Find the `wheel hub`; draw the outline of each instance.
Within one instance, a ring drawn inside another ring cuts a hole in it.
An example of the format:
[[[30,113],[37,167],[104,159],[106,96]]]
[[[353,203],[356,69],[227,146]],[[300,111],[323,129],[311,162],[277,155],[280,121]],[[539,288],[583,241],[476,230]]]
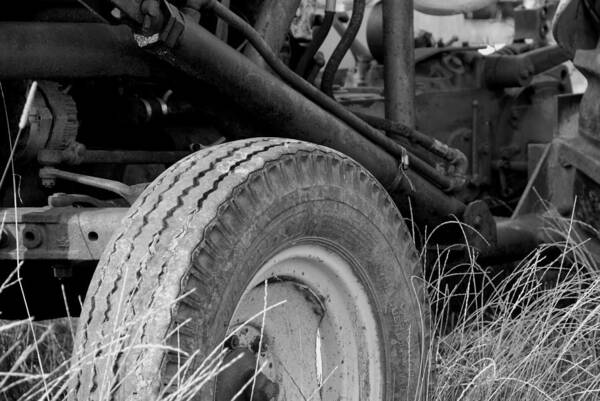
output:
[[[256,401],[257,388],[275,400],[281,401],[304,400],[379,399],[382,394],[380,351],[375,322],[365,289],[360,285],[350,264],[337,254],[321,246],[311,245],[300,245],[279,253],[260,269],[239,302],[229,328],[231,353],[242,350],[252,355],[254,364],[247,364],[247,369],[237,368],[237,378],[229,376],[229,382],[219,379],[220,385],[241,388],[253,375],[257,366],[260,372],[254,385]],[[276,386],[278,391],[263,391],[263,385],[270,389]],[[370,386],[363,386],[366,380]],[[242,384],[240,378],[246,378]]]

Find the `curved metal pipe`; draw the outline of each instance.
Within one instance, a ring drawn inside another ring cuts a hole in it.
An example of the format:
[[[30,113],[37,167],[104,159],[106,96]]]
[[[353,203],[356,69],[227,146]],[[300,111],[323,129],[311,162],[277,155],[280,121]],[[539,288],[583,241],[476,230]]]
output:
[[[330,96],[333,96],[333,83],[340,64],[341,64],[342,60],[352,45],[357,35],[363,20],[365,10],[366,2],[365,0],[354,0],[353,5],[351,19],[345,31],[327,63],[322,76],[321,89],[324,93]]]
[[[334,21],[335,15],[335,11],[327,11],[326,9],[323,22],[316,31],[310,44],[302,56],[296,68],[297,74],[305,78],[308,72],[308,68],[313,61],[314,56],[322,45],[330,31]]]

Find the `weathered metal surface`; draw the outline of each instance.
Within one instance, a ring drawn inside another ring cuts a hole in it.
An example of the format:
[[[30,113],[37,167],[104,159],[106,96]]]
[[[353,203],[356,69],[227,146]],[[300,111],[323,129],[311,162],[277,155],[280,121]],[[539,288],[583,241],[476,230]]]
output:
[[[600,149],[595,143],[590,141],[583,137],[576,137],[557,141],[556,146],[558,147],[559,163],[564,167],[574,167],[600,183]]]
[[[469,156],[470,172],[477,185],[490,182],[491,175],[492,138],[491,133],[497,112],[498,102],[493,93],[482,89],[465,89],[457,88],[453,90],[443,90],[419,93],[416,98],[416,103],[418,130],[427,134],[459,150]],[[440,109],[446,112],[439,113]],[[474,158],[478,160],[473,163]],[[436,118],[431,118],[434,114]]]
[[[127,208],[76,208],[72,207],[60,208],[29,208],[25,207],[14,209],[0,209],[0,218],[5,219],[0,244],[0,260],[16,260],[18,255],[20,260],[54,260],[95,261],[99,259],[114,230],[122,224]],[[19,248],[17,248],[17,238],[19,243]]]
[[[145,188],[147,184],[142,184],[129,186],[121,182],[104,178],[65,171],[57,169],[53,167],[42,167],[39,173],[43,185],[47,188],[51,188],[55,186],[57,179],[73,182],[91,187],[100,189],[111,192],[121,197],[131,204],[136,200],[139,195]]]
[[[550,144],[546,144],[542,153],[538,158],[537,162],[532,171],[528,175],[528,181],[520,197],[519,201],[512,214],[513,218],[523,215],[534,213],[544,210],[543,202],[547,202],[551,191],[550,186],[553,184],[548,181],[548,176],[552,171],[553,165],[556,155],[555,148]],[[561,166],[553,166],[558,168],[558,171],[554,171],[555,177],[559,176],[564,179],[564,172]],[[562,187],[566,186],[564,180],[559,180]]]
[[[535,75],[547,70],[569,60],[570,56],[568,52],[556,45],[552,45],[536,49],[517,55],[490,55],[485,58],[485,71],[484,76],[486,84],[493,87],[520,87],[528,85]]]
[[[185,18],[169,22],[167,30],[161,33],[163,44],[150,49],[154,54],[178,68],[195,80],[231,100],[232,104],[253,117],[255,124],[262,125],[270,131],[284,133],[286,137],[301,139],[331,147],[340,151],[354,158],[362,164],[386,187],[394,186],[402,169],[399,160],[360,135],[352,128],[288,86],[273,78],[271,74],[258,66],[233,49],[224,44],[208,31]],[[413,207],[426,207],[430,209],[435,205],[442,208],[431,216],[439,222],[465,205],[460,201],[445,195],[440,190],[421,178],[420,185],[410,189],[410,193],[415,199]],[[174,15],[169,18],[182,18]],[[432,201],[433,196],[438,198]]]
[[[359,160],[385,185],[391,184],[397,165],[396,160],[380,148],[359,135],[347,125],[324,110],[288,86],[277,80],[271,74],[231,48],[225,45],[202,27],[188,25],[184,30],[175,49],[168,53],[158,49],[157,54],[161,54],[175,66],[185,66],[191,77],[231,100],[231,103],[253,116],[256,124],[265,126],[269,131],[278,132],[287,137],[307,140],[337,149]]]
[[[497,246],[497,229],[495,220],[491,213],[487,204],[483,200],[478,200],[468,204],[462,216],[462,221],[467,225],[464,229],[467,244],[480,252],[484,252]]]
[[[600,65],[598,62],[598,57],[600,53],[600,47],[592,50],[581,50],[577,51],[574,61],[575,66],[583,73],[587,81],[587,88],[582,98],[580,108],[579,129],[579,133],[583,136],[594,141],[598,145],[600,145],[600,100],[598,96],[600,93]]]
[[[137,47],[128,28],[89,24],[60,24],[18,23],[18,30],[8,22],[0,25],[0,47],[7,46],[5,54],[19,54],[19,62],[14,58],[0,60],[0,78],[40,77],[67,78],[126,75],[158,78],[153,67],[159,62],[162,71],[171,71],[180,83],[189,80],[189,94],[196,92],[197,103],[210,103],[214,94],[215,105],[208,104],[205,111],[217,120],[233,119],[233,124],[243,125],[248,118],[254,136],[273,134],[310,141],[335,148],[359,161],[387,187],[406,216],[412,216],[421,225],[434,225],[455,216],[475,225],[482,219],[489,238],[493,239],[488,209],[473,206],[466,211],[464,201],[473,199],[497,185],[495,173],[507,170],[524,175],[528,154],[504,146],[502,153],[495,138],[523,135],[522,142],[547,139],[537,132],[526,133],[533,124],[525,124],[518,113],[508,116],[498,113],[503,109],[520,112],[521,103],[511,102],[526,92],[495,90],[499,87],[530,85],[533,74],[555,65],[565,57],[557,47],[516,55],[496,55],[488,59],[487,81],[481,73],[484,57],[466,49],[447,51],[436,49],[418,67],[427,72],[419,96],[421,130],[470,154],[473,168],[471,182],[474,195],[461,193],[461,200],[446,195],[431,182],[447,190],[449,175],[435,170],[436,163],[419,155],[407,166],[400,162],[407,147],[395,142],[367,124],[349,122],[343,115],[329,109],[292,84],[284,84],[263,68],[228,46],[187,16],[163,31],[158,44],[148,49],[162,61],[150,58]],[[412,1],[384,0],[380,6],[384,48],[386,55],[386,111],[388,119],[414,125],[414,73],[412,23]],[[121,163],[170,163],[185,155],[180,152],[132,152],[58,148],[39,153],[42,164]],[[277,52],[298,0],[280,2],[264,1],[251,19]],[[128,187],[113,186],[119,182],[108,180],[102,183],[94,177],[46,169],[41,172],[45,184],[60,178],[111,190],[130,200],[135,199],[122,192]],[[10,48],[15,39],[34,44],[32,52]],[[583,156],[581,171],[598,170],[594,163]],[[580,150],[561,144],[561,157]],[[118,0],[120,4],[129,4],[139,12],[139,2]],[[507,253],[511,245],[504,239],[500,247]],[[38,249],[42,245],[29,242],[32,249]],[[497,123],[501,118],[511,122],[504,125]],[[179,71],[165,67],[165,60]],[[437,141],[425,142],[425,150]],[[521,130],[506,125],[523,125]],[[154,40],[145,38],[140,45]],[[522,95],[528,100],[539,98]],[[41,52],[42,63],[35,52]],[[137,14],[133,20],[143,21]]]
[[[544,211],[549,203],[562,214],[570,214],[575,200],[574,184],[576,175],[578,170],[593,177],[600,177],[600,164],[597,159],[600,155],[598,148],[594,143],[578,135],[579,107],[581,95],[563,95],[556,97],[555,121],[555,138],[550,144],[544,145],[529,144],[528,158],[531,162],[528,171],[529,181],[512,216],[515,217],[521,215]],[[536,146],[545,150],[540,154],[540,149],[535,150]],[[534,166],[532,162],[534,158],[538,160]],[[534,153],[538,152],[539,156],[535,157]]]
[[[501,219],[496,222],[496,232],[497,242],[496,246],[485,249],[480,255],[481,262],[491,262],[495,264],[501,263],[507,261],[517,260],[526,256],[531,252],[539,245],[548,239],[547,234],[544,229],[544,218],[538,214],[531,214],[509,219]]]
[[[537,43],[545,43],[550,29],[548,21],[552,19],[556,4],[554,5],[550,7],[546,5],[541,7],[531,8],[520,7],[515,10],[513,15],[515,27],[514,40],[517,41],[523,41],[526,39],[531,39]]]
[[[415,123],[414,96],[415,92],[414,71],[413,6],[413,0],[398,1],[394,0],[382,0],[382,13],[384,38],[383,39],[385,52],[384,57],[384,87],[386,111],[386,118],[392,121],[403,123],[410,127],[414,127]]]
[[[38,154],[38,162],[43,165],[51,165],[66,164],[70,165],[89,164],[107,164],[111,163],[118,164],[172,164],[191,153],[188,151],[137,151],[115,150],[90,150],[85,148],[85,146],[78,144],[80,146],[72,146],[63,150],[55,150],[49,149],[41,150]]]
[[[130,29],[123,25],[118,26],[96,23],[53,23],[31,22],[0,22],[0,79],[51,79],[93,77],[135,76],[142,77],[159,77],[164,75],[151,58],[137,47]]]
[[[571,54],[575,54],[575,49],[592,49],[597,46],[599,35],[596,23],[592,17],[592,11],[598,14],[600,3],[596,2],[578,1],[562,1],[557,11],[553,26],[553,35],[557,42],[564,48],[568,50]],[[588,10],[589,3],[595,5],[596,10]]]
[[[596,176],[595,180],[582,173],[575,174],[574,187],[574,191],[577,198],[577,203],[575,206],[575,218],[589,226],[586,231],[595,238],[600,239],[600,185],[598,181],[600,176]]]
[[[465,209],[465,204],[461,201],[454,197],[444,196],[443,192],[428,183],[424,178],[410,170],[404,171],[398,171],[399,181],[397,190],[391,193],[392,196],[403,215],[412,219],[417,225],[424,226],[435,227],[443,222],[450,220],[462,215]]]

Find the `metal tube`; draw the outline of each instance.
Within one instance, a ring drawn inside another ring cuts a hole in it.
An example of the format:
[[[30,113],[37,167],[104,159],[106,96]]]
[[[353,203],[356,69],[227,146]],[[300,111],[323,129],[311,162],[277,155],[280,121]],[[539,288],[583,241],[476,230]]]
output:
[[[365,0],[353,0],[352,15],[350,21],[341,38],[328,61],[322,75],[321,90],[328,95],[333,97],[333,83],[340,64],[345,55],[352,45],[361,26],[364,14],[366,2]]]
[[[531,214],[512,219],[505,219],[496,221],[497,239],[497,244],[482,251],[478,259],[482,262],[489,262],[498,263],[522,259],[534,250],[539,245],[548,239],[543,226],[545,226],[543,216],[536,214]]]
[[[520,87],[528,85],[534,76],[558,65],[570,59],[570,54],[562,48],[557,45],[553,45],[532,50],[515,55],[510,55],[499,53],[492,54],[485,58],[484,75],[486,84],[490,86],[501,87]]]
[[[130,29],[124,25],[118,26],[96,23],[58,23],[36,22],[0,22],[0,79],[48,79],[125,76],[148,77],[164,76],[154,60],[137,47]]]
[[[414,46],[413,23],[413,0],[383,0],[384,58],[384,69],[386,118],[393,121],[402,123],[412,128],[415,124],[414,99]]]
[[[369,62],[373,60],[373,57],[370,53],[367,47],[359,40],[355,39],[352,43],[350,50],[354,58],[358,62]],[[339,18],[335,18],[333,23],[333,27],[340,36],[343,36],[346,31],[347,27]]]
[[[312,40],[299,61],[295,71],[302,77],[306,77],[310,71],[309,67],[313,65],[315,55],[322,45],[329,33],[335,18],[335,11],[331,11],[325,10],[323,23],[314,31]],[[218,20],[222,22],[222,19]]]
[[[404,217],[413,219],[419,225],[423,227],[427,225],[431,229],[446,221],[456,218],[461,218],[465,209],[465,204],[456,198],[448,196],[439,196],[444,194],[440,190],[428,183],[424,178],[409,169],[408,171],[404,172],[401,180],[396,191],[391,194],[396,204]]]
[[[127,200],[131,205],[136,200],[141,191],[135,186],[129,186],[121,182],[98,177],[85,175],[61,170],[51,167],[45,167],[40,170],[40,177],[43,183],[48,184],[53,183],[56,179],[60,179],[108,191],[116,194]]]
[[[51,165],[66,164],[70,165],[89,164],[171,164],[190,154],[190,151],[143,151],[121,150],[93,150],[83,149],[76,151],[70,149],[62,150],[44,149],[38,152],[38,163],[51,166]]]

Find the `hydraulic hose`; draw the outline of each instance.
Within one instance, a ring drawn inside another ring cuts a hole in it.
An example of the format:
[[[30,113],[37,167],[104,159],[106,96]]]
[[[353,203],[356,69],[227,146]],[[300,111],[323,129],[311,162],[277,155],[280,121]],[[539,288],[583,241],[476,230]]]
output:
[[[309,67],[313,61],[315,55],[325,40],[331,29],[335,16],[335,11],[326,10],[325,13],[323,22],[315,32],[312,41],[302,56],[296,68],[296,71],[299,76],[305,77],[309,71]]]
[[[409,165],[413,167],[415,171],[422,174],[443,190],[449,190],[455,187],[453,179],[430,167],[426,162],[413,156],[414,162],[404,147],[364,121],[351,112],[292,71],[275,55],[261,36],[247,22],[219,3],[212,1],[208,6],[218,17],[223,19],[233,28],[237,30],[245,36],[276,74],[292,87],[325,110],[338,118],[372,142],[386,150],[400,161],[409,156]]]
[[[468,166],[468,159],[460,150],[450,147],[446,144],[440,141],[398,122],[394,122],[384,119],[355,111],[356,115],[374,127],[380,129],[389,133],[399,135],[420,146],[454,165],[456,170],[456,175],[466,175]]]
[[[351,18],[346,30],[342,36],[339,42],[326,65],[325,69],[322,76],[321,87],[322,91],[329,96],[333,96],[333,85],[337,71],[344,57],[352,45],[357,35],[363,20],[365,10],[366,2],[365,0],[354,0]]]

